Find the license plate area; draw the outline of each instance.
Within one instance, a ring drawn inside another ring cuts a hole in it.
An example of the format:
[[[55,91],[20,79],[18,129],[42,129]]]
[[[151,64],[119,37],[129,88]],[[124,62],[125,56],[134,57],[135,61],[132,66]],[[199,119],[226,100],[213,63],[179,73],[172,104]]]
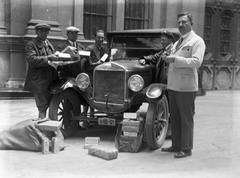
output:
[[[99,119],[98,117],[98,124],[100,125],[115,126],[116,124],[116,120],[111,118],[104,117],[100,117]]]
[[[124,112],[123,118],[126,119],[137,119],[137,113],[126,112],[125,114]]]

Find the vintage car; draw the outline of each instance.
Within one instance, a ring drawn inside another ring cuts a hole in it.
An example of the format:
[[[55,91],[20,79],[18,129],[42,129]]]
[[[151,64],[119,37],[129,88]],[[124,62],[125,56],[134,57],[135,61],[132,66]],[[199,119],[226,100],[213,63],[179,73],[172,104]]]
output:
[[[160,38],[162,33],[167,30],[173,33],[176,41],[180,36],[177,29],[155,29],[137,30],[115,31],[107,33],[107,39],[109,50],[109,62],[105,62],[99,65],[94,69],[93,76],[93,81],[91,81],[88,73],[83,72],[78,74],[75,78],[71,77],[62,78],[52,86],[52,92],[54,96],[51,102],[49,110],[49,117],[53,120],[58,120],[62,122],[62,126],[61,130],[65,138],[69,137],[76,132],[79,127],[79,121],[85,121],[102,125],[116,126],[126,117],[133,118],[142,116],[137,112],[144,102],[148,105],[147,113],[143,115],[143,120],[145,128],[144,133],[146,141],[150,148],[157,149],[161,147],[165,139],[167,133],[169,120],[169,111],[166,87],[166,84],[154,83],[156,67],[150,64],[142,65],[139,62],[139,58],[143,56],[153,54],[159,51],[162,47],[160,44]],[[89,106],[95,109],[93,116],[89,114],[87,116],[82,114],[83,106]]]

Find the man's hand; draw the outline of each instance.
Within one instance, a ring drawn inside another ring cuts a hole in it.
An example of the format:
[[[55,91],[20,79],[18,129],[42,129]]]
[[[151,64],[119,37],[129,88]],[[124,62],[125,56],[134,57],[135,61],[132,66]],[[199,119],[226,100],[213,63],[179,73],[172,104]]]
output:
[[[57,69],[57,68],[59,64],[55,63],[57,62],[51,61],[48,60],[48,64],[54,68]]]
[[[140,58],[139,61],[139,62],[141,65],[145,65],[146,64],[146,60],[144,58]]]
[[[71,60],[74,61],[80,61],[80,56],[77,54],[70,54],[71,56]]]
[[[167,63],[174,63],[175,61],[175,56],[162,56],[162,59]]]
[[[48,55],[47,57],[49,61],[58,61],[58,56],[55,54],[50,54],[52,55]]]

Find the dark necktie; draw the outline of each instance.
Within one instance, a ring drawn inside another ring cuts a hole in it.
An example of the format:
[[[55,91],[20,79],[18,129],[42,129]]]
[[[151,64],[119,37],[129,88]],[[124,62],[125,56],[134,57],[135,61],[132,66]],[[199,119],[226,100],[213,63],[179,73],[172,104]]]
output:
[[[103,48],[101,46],[99,50],[100,50],[100,56],[101,58],[104,54]]]
[[[176,50],[178,50],[180,46],[183,41],[183,39],[185,38],[181,37],[178,42],[176,46]]]

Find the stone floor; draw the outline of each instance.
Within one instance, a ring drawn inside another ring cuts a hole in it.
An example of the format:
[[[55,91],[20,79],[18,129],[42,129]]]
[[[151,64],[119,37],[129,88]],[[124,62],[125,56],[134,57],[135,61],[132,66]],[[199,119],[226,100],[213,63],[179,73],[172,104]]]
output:
[[[64,140],[67,145],[66,149],[58,154],[50,154],[44,155],[39,152],[4,150],[0,150],[0,177],[9,178],[40,178],[57,177],[61,178],[76,177],[90,178],[107,177],[133,177],[144,178],[148,177],[175,178],[192,178],[196,177],[201,178],[226,178],[224,177],[234,178],[240,176],[240,101],[240,91],[207,91],[206,95],[197,97],[196,102],[195,129],[193,156],[182,159],[174,159],[172,153],[163,153],[160,149],[155,151],[151,150],[147,147],[143,147],[139,153],[119,153],[117,159],[109,161],[104,160],[100,158],[88,155],[87,150],[83,148],[85,136],[97,136],[101,139],[100,144],[114,148],[114,136],[117,129],[110,127],[101,127],[84,131],[78,131],[73,137]],[[1,122],[0,127],[0,131],[7,129],[12,125],[26,119],[37,117],[37,111],[33,99],[25,99],[23,100],[0,100],[0,116]],[[172,141],[166,140],[163,146],[170,146]],[[141,109],[146,111],[146,104]]]

